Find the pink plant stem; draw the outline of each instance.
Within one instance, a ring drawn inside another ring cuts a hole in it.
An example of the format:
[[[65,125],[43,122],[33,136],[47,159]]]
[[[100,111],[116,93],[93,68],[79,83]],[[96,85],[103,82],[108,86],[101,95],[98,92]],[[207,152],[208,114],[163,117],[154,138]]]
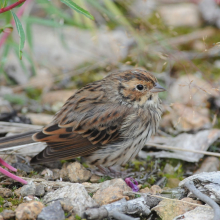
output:
[[[25,0],[25,2],[19,9],[17,13],[17,17],[19,18],[23,15],[24,11],[28,4],[31,0]],[[0,49],[3,44],[4,44],[10,33],[8,32],[4,32],[0,40]],[[12,19],[11,23],[14,27],[15,24],[14,19]]]
[[[2,8],[0,9],[0,13],[3,13],[12,9],[22,3],[26,1],[27,0],[19,0],[19,1],[8,6],[4,8]]]
[[[8,164],[1,158],[0,159],[0,164],[1,164],[9,169],[14,172],[17,172],[17,169]]]
[[[17,176],[7,171],[1,167],[0,168],[0,172],[5,175],[12,179],[13,179],[24,184],[28,184],[28,182]]]

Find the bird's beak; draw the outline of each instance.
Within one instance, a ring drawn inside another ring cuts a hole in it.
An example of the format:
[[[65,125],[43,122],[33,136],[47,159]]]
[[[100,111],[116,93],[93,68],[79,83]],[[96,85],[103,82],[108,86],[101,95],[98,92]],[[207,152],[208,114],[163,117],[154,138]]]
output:
[[[157,82],[154,87],[150,90],[150,92],[155,93],[166,91],[166,89],[164,88]]]

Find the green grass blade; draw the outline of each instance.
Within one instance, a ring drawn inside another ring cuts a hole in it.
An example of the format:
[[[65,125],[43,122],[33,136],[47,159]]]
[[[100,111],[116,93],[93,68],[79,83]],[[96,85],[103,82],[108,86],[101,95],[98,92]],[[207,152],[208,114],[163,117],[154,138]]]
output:
[[[44,19],[36,17],[30,16],[32,17],[25,17],[24,15],[24,20],[30,25],[34,24],[38,24],[46,26],[56,27],[58,28],[62,27],[62,25],[52,20]]]
[[[31,26],[32,26],[31,22],[26,21],[26,36],[28,44],[32,52],[33,46],[33,42],[32,31]]]
[[[11,12],[15,21],[16,27],[20,38],[19,47],[19,58],[22,59],[22,49],[24,48],[25,38],[25,34],[21,23],[16,14],[12,11]]]
[[[94,20],[94,18],[89,12],[82,8],[72,1],[70,0],[61,0],[61,2],[65,4],[69,7],[76,11],[76,12],[80,13],[84,15],[92,20]]]
[[[0,76],[3,72],[4,74],[4,66],[7,60],[7,57],[10,50],[10,46],[7,42],[4,46],[3,53],[2,51],[2,56],[0,60]]]
[[[3,8],[7,6],[7,4],[8,0],[4,0],[1,4],[1,8]]]

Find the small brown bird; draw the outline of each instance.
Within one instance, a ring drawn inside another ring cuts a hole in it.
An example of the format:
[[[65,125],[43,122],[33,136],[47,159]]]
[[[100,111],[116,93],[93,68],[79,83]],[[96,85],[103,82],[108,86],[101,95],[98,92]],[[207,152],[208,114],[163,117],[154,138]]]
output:
[[[150,136],[156,132],[161,118],[161,103],[157,93],[166,90],[159,85],[156,78],[148,72],[143,70],[135,69],[131,70],[114,72],[110,74],[103,79],[89,84],[79,90],[72,96],[68,99],[61,109],[57,113],[51,123],[40,131],[33,131],[18,135],[0,139],[0,148],[6,148],[30,143],[36,141],[46,143],[47,147],[30,161],[32,164],[39,163],[46,163],[58,160],[69,159],[81,156],[88,164],[107,167],[124,164],[136,156],[146,143]]]

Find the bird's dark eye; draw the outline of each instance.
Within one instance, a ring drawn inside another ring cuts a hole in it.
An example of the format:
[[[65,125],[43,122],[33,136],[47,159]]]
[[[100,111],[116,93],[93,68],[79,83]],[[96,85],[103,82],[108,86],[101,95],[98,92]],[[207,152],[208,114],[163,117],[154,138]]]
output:
[[[144,86],[140,84],[135,87],[139,90],[143,90]]]

